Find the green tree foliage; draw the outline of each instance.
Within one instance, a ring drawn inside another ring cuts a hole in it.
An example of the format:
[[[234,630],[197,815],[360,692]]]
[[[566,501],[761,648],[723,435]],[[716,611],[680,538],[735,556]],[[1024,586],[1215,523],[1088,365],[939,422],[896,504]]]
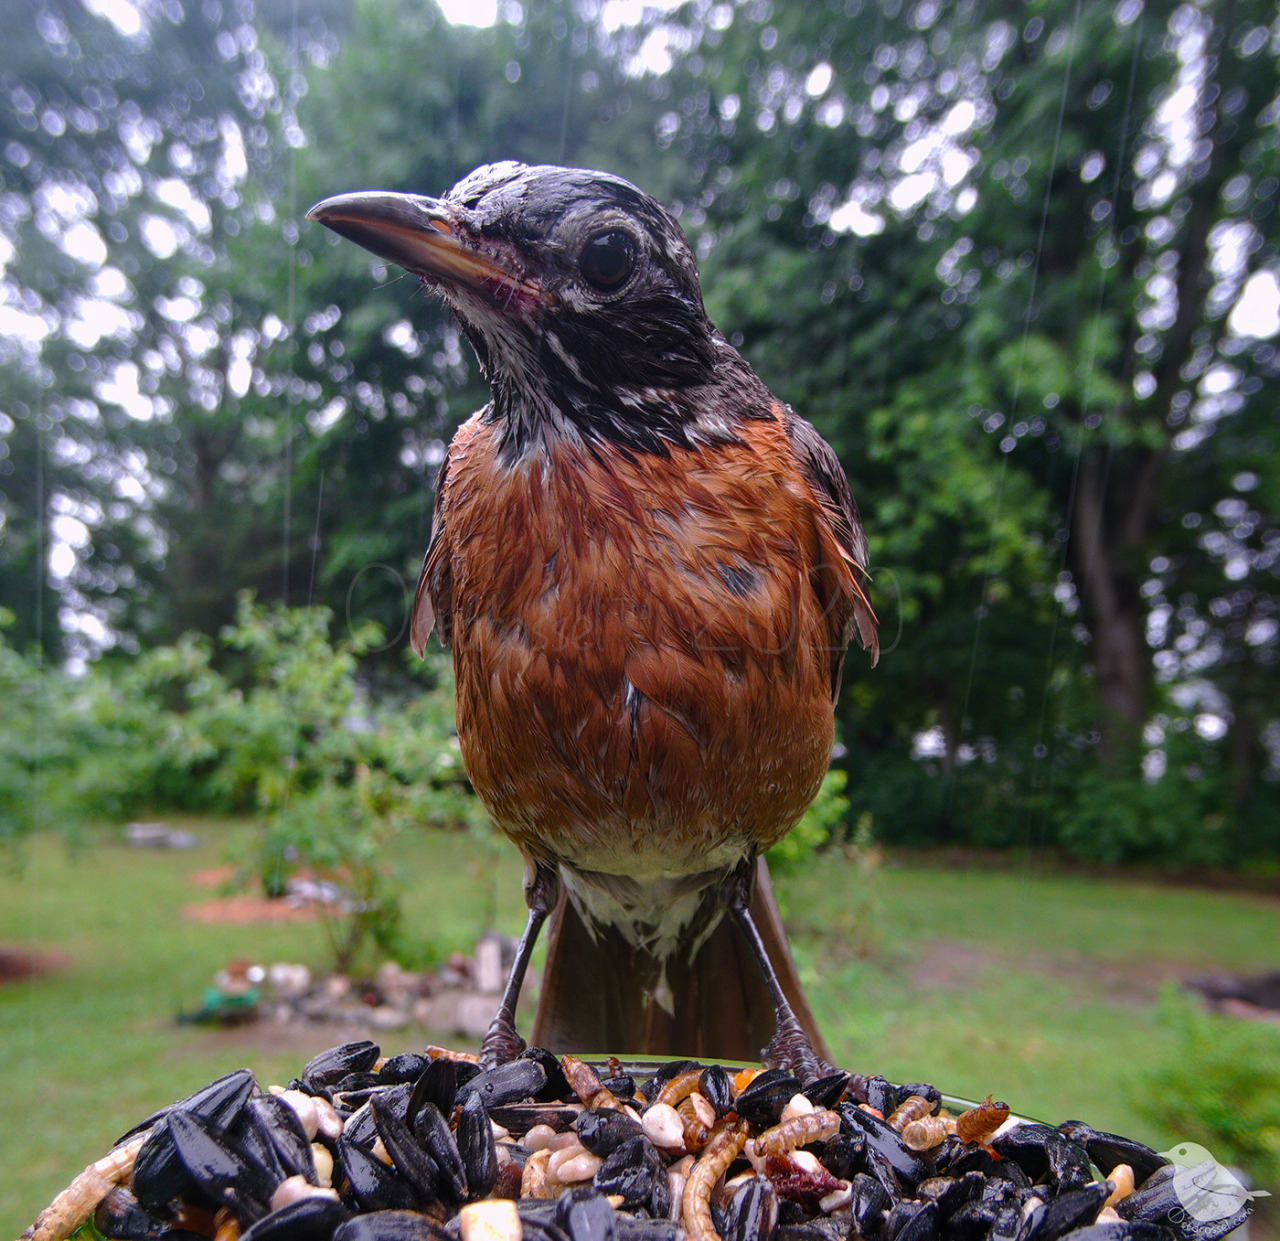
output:
[[[375,619],[388,639],[353,656],[378,693],[405,688],[398,650],[430,521],[433,473],[453,428],[487,396],[456,329],[406,278],[301,219],[316,198],[361,187],[439,193],[480,162],[503,158],[583,164],[618,171],[672,203],[698,249],[709,311],[770,384],[839,449],[867,519],[886,652],[876,671],[852,654],[839,709],[851,806],[890,841],[1061,844],[1097,860],[1149,856],[1200,862],[1275,852],[1280,722],[1273,672],[1280,643],[1276,348],[1237,309],[1276,286],[1278,152],[1275,12],[1263,0],[882,4],[696,0],[618,27],[613,9],[575,0],[513,6],[492,28],[449,26],[429,0],[294,6],[136,4],[137,29],[125,29],[69,0],[25,0],[0,74],[0,286],[6,329],[0,387],[0,602],[13,610],[15,648],[88,659],[104,645],[181,652],[230,677],[251,651],[199,642],[233,622],[242,587],[269,601],[324,604],[352,636]],[[40,680],[39,658],[10,664],[15,686]],[[54,762],[61,742],[44,731],[24,744]]]
[[[30,828],[32,814],[49,824],[118,821],[141,814],[174,811],[271,815],[329,785],[350,786],[357,772],[376,793],[379,813],[403,826],[414,821],[464,825],[473,814],[453,728],[452,679],[445,659],[414,666],[402,699],[373,704],[358,678],[358,659],[381,638],[372,624],[338,641],[330,639],[331,618],[327,610],[259,606],[246,595],[240,600],[235,623],[225,627],[217,642],[193,633],[121,665],[100,664],[80,679],[38,667],[6,643],[0,644],[0,669],[7,700],[22,708],[5,713],[2,741],[6,838]]]
[[[328,610],[258,606],[246,595],[216,644],[201,635],[186,634],[174,645],[153,648],[127,664],[99,663],[77,681],[34,664],[0,641],[0,688],[15,708],[0,721],[0,841],[11,846],[32,830],[55,827],[76,838],[86,825],[174,811],[250,814],[264,825],[260,843],[245,868],[271,895],[282,895],[289,877],[301,871],[341,888],[342,902],[321,908],[336,965],[349,970],[371,943],[402,959],[417,951],[399,930],[398,881],[385,862],[386,843],[412,827],[476,828],[483,819],[465,778],[453,723],[452,677],[439,657],[414,668],[403,700],[374,705],[357,678],[359,658],[382,638],[371,623],[335,642]]]
[[[867,517],[891,649],[876,674],[848,676],[841,716],[854,767],[853,804],[870,806],[895,838],[1046,839],[1072,818],[1076,774],[1097,762],[1131,801],[1143,799],[1144,727],[1156,714],[1185,727],[1193,677],[1231,725],[1246,770],[1234,810],[1263,792],[1265,709],[1235,671],[1271,663],[1275,590],[1274,492],[1261,496],[1263,473],[1240,469],[1242,443],[1275,443],[1275,348],[1234,323],[1230,313],[1252,276],[1277,269],[1274,14],[1266,4],[1077,6],[1052,0],[1024,5],[687,5],[670,19],[680,46],[697,50],[673,68],[678,97],[659,129],[692,163],[686,218],[700,231],[710,299],[765,377],[839,447]],[[931,727],[943,787],[923,787],[906,747]],[[1174,779],[1197,778],[1202,766],[1160,752]]]
[[[67,649],[82,660],[119,638],[132,645],[173,637],[200,617],[207,633],[229,620],[235,601],[216,598],[208,584],[235,575],[235,586],[255,584],[245,500],[271,472],[271,459],[254,433],[255,402],[239,383],[236,363],[247,321],[262,318],[263,305],[244,305],[245,284],[218,278],[230,242],[254,216],[243,191],[252,174],[255,196],[269,194],[272,139],[266,120],[280,102],[247,7],[145,4],[123,7],[119,25],[77,3],[40,0],[10,12],[0,113],[5,211],[0,221],[6,252],[2,297],[8,314],[3,391],[8,452],[3,468],[3,589],[23,642],[37,635],[51,656]],[[63,558],[39,563],[60,545]]]

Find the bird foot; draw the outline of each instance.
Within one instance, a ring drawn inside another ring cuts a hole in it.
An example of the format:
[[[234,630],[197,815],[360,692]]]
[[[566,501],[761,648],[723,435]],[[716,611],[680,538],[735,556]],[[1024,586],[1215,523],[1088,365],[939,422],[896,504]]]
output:
[[[512,1024],[500,1013],[491,1024],[480,1045],[479,1062],[482,1070],[488,1070],[516,1059],[526,1048],[527,1044],[519,1035]]]
[[[766,1048],[762,1052],[763,1062],[771,1068],[785,1069],[793,1074],[806,1086],[823,1075],[825,1071],[824,1062],[817,1056],[809,1039],[793,1014],[789,1013],[779,1019],[775,1034]]]

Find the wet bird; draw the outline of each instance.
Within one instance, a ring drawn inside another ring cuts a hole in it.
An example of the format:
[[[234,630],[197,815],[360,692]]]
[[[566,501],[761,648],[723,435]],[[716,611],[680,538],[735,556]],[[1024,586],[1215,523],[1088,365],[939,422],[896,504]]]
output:
[[[839,459],[811,425],[774,397],[706,317],[694,255],[673,215],[628,181],[600,172],[503,162],[477,169],[441,198],[381,192],[346,193],[319,203],[308,216],[418,277],[450,307],[491,385],[491,401],[456,432],[439,473],[433,527],[412,613],[411,642],[420,655],[433,630],[454,655],[458,737],[470,781],[495,822],[524,854],[528,922],[495,1020],[481,1047],[487,1063],[519,1054],[514,1011],[533,944],[550,915],[548,957],[531,1037],[552,1050],[601,1050],[765,1059],[815,1077],[824,1051],[796,974],[762,857],[803,816],[828,768],[833,742],[833,712],[847,647],[855,634],[876,659],[876,621],[866,593],[867,542]]]

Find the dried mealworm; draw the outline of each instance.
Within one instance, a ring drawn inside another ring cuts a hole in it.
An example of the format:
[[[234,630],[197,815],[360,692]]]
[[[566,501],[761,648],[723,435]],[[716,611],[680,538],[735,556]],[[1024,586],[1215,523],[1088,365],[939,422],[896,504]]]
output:
[[[956,1131],[959,1137],[967,1143],[985,1144],[1008,1118],[1010,1110],[1009,1105],[1003,1102],[993,1102],[989,1095],[985,1101],[962,1113],[956,1119]]]
[[[929,1150],[941,1144],[948,1134],[955,1132],[955,1120],[938,1116],[928,1116],[917,1120],[910,1121],[902,1127],[901,1134],[904,1144],[911,1149],[918,1151]]]
[[[588,1107],[622,1110],[623,1104],[603,1083],[593,1068],[577,1057],[565,1054],[561,1059],[561,1067],[567,1081],[574,1092]]]
[[[148,1129],[116,1147],[101,1159],[87,1166],[51,1203],[22,1235],[21,1241],[66,1241],[76,1229],[88,1221],[99,1203],[113,1188],[126,1182],[132,1172],[139,1150],[152,1130]]]
[[[443,1059],[476,1064],[481,1060],[478,1054],[458,1051],[435,1045],[427,1045],[423,1053],[431,1059]]]
[[[214,1216],[215,1230],[213,1241],[239,1241],[240,1233],[240,1225],[238,1220],[229,1208],[223,1207]]]
[[[654,1103],[666,1103],[675,1108],[682,1101],[699,1088],[702,1070],[696,1069],[678,1074],[666,1082],[657,1093],[653,1100]]]
[[[767,1157],[776,1156],[819,1141],[824,1141],[839,1132],[841,1123],[840,1116],[833,1112],[820,1109],[811,1113],[796,1116],[767,1130],[755,1139],[756,1154]]]
[[[902,1102],[887,1118],[887,1122],[895,1129],[901,1132],[907,1124],[924,1118],[932,1113],[933,1107],[931,1101],[921,1095],[911,1095]]]
[[[715,1128],[700,1159],[695,1163],[687,1178],[682,1195],[682,1219],[689,1241],[720,1241],[711,1219],[710,1208],[710,1196],[716,1182],[742,1150],[749,1130],[748,1122],[740,1119],[732,1123],[724,1122]]]
[[[710,1135],[711,1129],[715,1122],[714,1108],[701,1094],[694,1092],[680,1102],[676,1110],[682,1124],[685,1149],[692,1152],[702,1150]]]

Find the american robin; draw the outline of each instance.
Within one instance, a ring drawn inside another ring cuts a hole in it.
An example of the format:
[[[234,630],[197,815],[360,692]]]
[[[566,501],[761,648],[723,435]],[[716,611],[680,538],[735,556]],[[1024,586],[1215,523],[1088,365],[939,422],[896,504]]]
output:
[[[876,621],[865,593],[867,541],[839,459],[811,425],[774,397],[706,317],[694,256],[676,220],[648,194],[608,173],[505,162],[478,168],[440,199],[375,191],[340,195],[319,203],[308,216],[418,276],[450,306],[491,384],[491,400],[455,434],[439,474],[433,529],[414,604],[410,640],[420,654],[433,629],[453,651],[461,752],[477,795],[525,857],[528,921],[497,1016],[481,1048],[488,1063],[520,1052],[513,1014],[530,953],[545,918],[553,921],[533,1040],[554,1050],[607,1050],[766,1059],[814,1077],[824,1050],[800,988],[761,856],[802,817],[827,770],[833,742],[833,706],[851,636],[877,656]]]

